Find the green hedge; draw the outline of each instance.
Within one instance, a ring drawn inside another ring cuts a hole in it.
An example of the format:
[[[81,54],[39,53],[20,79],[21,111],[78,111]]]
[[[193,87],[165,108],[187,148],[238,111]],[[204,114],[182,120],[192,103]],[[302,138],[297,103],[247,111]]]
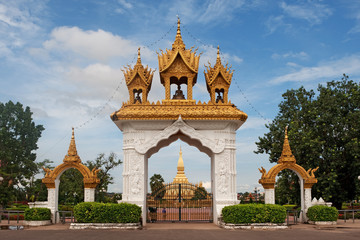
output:
[[[334,207],[330,207],[323,205],[317,205],[310,207],[307,212],[307,217],[312,221],[337,221],[338,216],[338,212],[336,208]]]
[[[121,203],[119,204],[109,203],[84,202],[77,204],[74,208],[74,215],[78,223],[136,223],[140,221],[141,213],[141,208],[135,204]]]
[[[46,208],[27,208],[29,209],[25,209],[24,215],[24,219],[28,221],[37,221],[50,220],[51,218],[51,214],[50,209]]]
[[[258,223],[284,223],[286,216],[286,208],[282,206],[278,205],[270,204],[240,204],[238,205],[227,206],[222,209],[223,222],[228,223],[239,224]]]

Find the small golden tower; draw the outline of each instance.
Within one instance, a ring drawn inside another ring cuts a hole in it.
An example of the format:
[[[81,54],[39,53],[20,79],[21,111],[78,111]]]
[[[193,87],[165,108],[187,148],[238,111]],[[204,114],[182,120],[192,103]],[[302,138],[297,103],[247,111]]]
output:
[[[183,161],[181,147],[180,148],[179,157],[178,161],[177,170],[177,175],[175,177],[173,181],[174,185],[176,182],[177,184],[184,183],[189,183],[188,179],[185,175],[184,168],[184,163]]]
[[[285,131],[285,136],[283,146],[282,153],[278,161],[279,165],[281,163],[291,162],[289,163],[296,163],[296,160],[293,154],[292,153],[289,142],[288,137],[288,132],[287,134],[288,128],[288,126],[286,126]]]
[[[141,62],[140,52],[140,48],[138,48],[138,55],[137,62],[133,69],[129,66],[123,70],[124,75],[129,92],[130,100],[130,104],[140,103],[146,103],[147,101],[148,94],[151,88],[151,86],[154,70],[147,67],[149,66],[144,67]]]
[[[173,97],[174,100],[182,100],[186,99],[181,90],[181,85],[184,84],[187,86],[187,100],[192,100],[192,89],[195,84],[197,80],[197,76],[199,64],[200,55],[196,55],[197,48],[194,52],[192,48],[188,49],[185,48],[185,45],[182,39],[180,28],[180,19],[178,18],[177,34],[171,50],[166,49],[166,53],[161,50],[161,54],[158,53],[159,69],[161,82],[165,88],[165,100],[170,100],[171,94],[171,85],[176,84],[178,88]]]
[[[79,157],[77,152],[75,140],[74,133],[74,128],[72,128],[72,135],[68,151],[67,156],[66,154],[62,162],[71,162],[80,163],[81,161],[80,157]]]
[[[230,66],[229,68],[227,63],[225,67],[221,63],[219,47],[218,45],[217,52],[217,59],[215,64],[213,68],[210,63],[209,61],[209,66],[204,66],[207,68],[207,72],[204,71],[205,79],[206,79],[207,89],[210,94],[211,100],[214,103],[223,103],[227,104],[228,102],[228,90],[230,86],[233,74],[233,70],[232,72]],[[218,94],[217,96],[215,95]]]

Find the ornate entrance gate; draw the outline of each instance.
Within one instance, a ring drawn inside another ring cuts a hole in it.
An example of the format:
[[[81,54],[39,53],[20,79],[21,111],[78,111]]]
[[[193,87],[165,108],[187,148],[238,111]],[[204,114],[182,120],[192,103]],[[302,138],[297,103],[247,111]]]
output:
[[[213,222],[213,201],[212,194],[207,193],[205,189],[196,185],[186,183],[178,184],[171,183],[165,185],[147,197],[147,207],[148,211],[147,218],[147,222],[167,221],[174,222],[182,222],[180,221],[189,222],[189,221],[196,222]]]

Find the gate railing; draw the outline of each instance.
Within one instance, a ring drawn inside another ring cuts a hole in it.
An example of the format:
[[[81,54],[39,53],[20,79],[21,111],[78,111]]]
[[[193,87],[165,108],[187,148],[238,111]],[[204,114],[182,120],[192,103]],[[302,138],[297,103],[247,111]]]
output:
[[[16,216],[16,219],[12,219],[12,220],[16,220],[18,224],[20,220],[24,220],[22,219],[20,219],[20,215],[24,215],[24,211],[20,210],[0,210],[0,224],[1,222],[3,217],[7,218],[8,222],[9,225],[10,223],[10,219],[11,221],[12,216]]]
[[[64,224],[67,222],[71,222],[71,223],[75,222],[75,217],[74,219],[73,211],[56,211],[55,216],[55,223],[58,223],[57,219],[58,217],[60,221],[63,225]],[[67,221],[68,220],[70,221]]]
[[[195,195],[195,191],[198,191],[198,186],[190,184],[166,184],[161,188],[154,192],[147,200],[147,205],[148,213],[147,217],[148,222],[165,221],[177,222],[178,221],[202,221],[213,222],[212,195],[206,192]]]
[[[352,218],[354,224],[355,220],[355,212],[358,213],[360,213],[360,209],[350,209],[346,210],[338,210],[339,216],[342,212],[343,214],[343,218],[345,223],[347,219],[347,216],[349,216],[349,219]],[[347,215],[347,213],[349,214],[351,215]],[[337,218],[340,219],[342,218]]]
[[[301,216],[303,211],[301,210],[287,210],[286,223],[287,225],[294,224],[298,224],[299,221],[298,221]]]

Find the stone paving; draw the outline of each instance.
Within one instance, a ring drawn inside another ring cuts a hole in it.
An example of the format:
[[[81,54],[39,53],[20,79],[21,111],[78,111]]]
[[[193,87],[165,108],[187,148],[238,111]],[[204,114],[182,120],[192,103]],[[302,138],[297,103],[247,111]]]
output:
[[[69,230],[70,224],[60,224],[38,227],[31,227],[16,231],[8,230],[0,230],[0,239],[9,239],[13,240],[20,239],[27,239],[46,240],[50,239],[55,240],[65,239],[88,240],[97,239],[95,240],[104,239],[108,240],[115,239],[134,239],[132,240],[154,239],[158,240],[167,239],[175,240],[179,239],[190,240],[194,239],[198,240],[204,239],[208,240],[231,239],[249,239],[254,240],[275,239],[277,240],[286,239],[327,240],[336,239],[360,240],[360,220],[356,220],[354,224],[352,221],[339,221],[337,226],[316,226],[308,224],[291,225],[289,229],[283,230],[227,230],[220,228],[214,224],[208,223],[159,223],[149,224],[141,230]]]

